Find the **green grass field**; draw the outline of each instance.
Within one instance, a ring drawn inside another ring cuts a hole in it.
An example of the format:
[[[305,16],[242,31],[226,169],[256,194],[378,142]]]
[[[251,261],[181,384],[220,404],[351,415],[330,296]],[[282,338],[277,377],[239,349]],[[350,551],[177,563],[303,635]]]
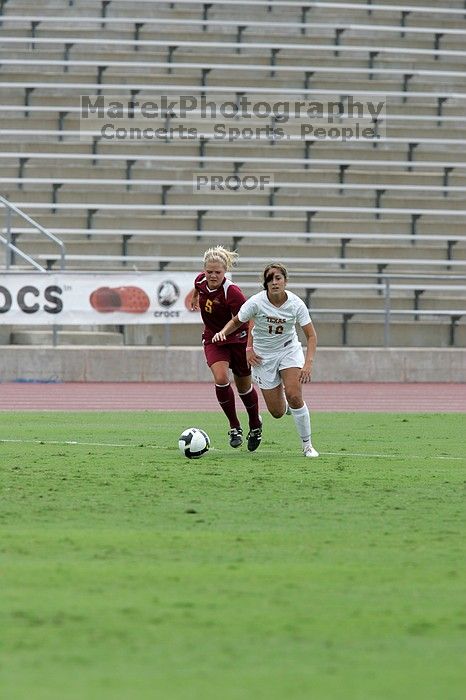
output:
[[[228,448],[225,421],[219,413],[0,413],[1,514],[1,696],[7,700],[198,700],[459,700],[464,698],[466,637],[465,558],[465,509],[466,453],[464,414],[314,414],[314,444],[324,454],[317,460],[303,459],[291,417],[275,421],[266,415],[263,446],[255,453]],[[214,447],[202,460],[188,461],[176,448],[180,431],[193,425],[206,429]]]

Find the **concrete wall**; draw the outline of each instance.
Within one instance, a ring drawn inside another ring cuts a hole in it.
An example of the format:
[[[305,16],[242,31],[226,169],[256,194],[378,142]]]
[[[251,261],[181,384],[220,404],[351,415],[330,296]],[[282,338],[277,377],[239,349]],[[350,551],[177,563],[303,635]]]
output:
[[[186,381],[211,381],[211,374],[205,363],[203,351],[199,348],[130,347],[72,346],[0,346],[0,382],[24,380],[83,382],[116,381],[127,382]],[[375,381],[398,382],[466,382],[466,350],[461,348],[382,349],[378,348],[322,348],[318,349],[314,370],[314,380],[320,381],[338,382],[342,381],[369,382]]]

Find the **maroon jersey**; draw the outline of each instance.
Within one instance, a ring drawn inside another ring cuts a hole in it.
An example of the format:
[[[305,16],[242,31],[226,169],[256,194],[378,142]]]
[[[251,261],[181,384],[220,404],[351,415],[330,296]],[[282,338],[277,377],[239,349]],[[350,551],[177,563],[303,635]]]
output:
[[[246,299],[239,287],[226,278],[217,290],[209,290],[204,273],[200,273],[196,278],[194,284],[195,288],[199,293],[199,304],[202,318],[205,328],[202,336],[204,344],[210,344],[214,334],[221,330],[232,317],[236,315]],[[245,323],[233,333],[227,336],[227,340],[219,343],[246,343],[248,332],[248,323]]]

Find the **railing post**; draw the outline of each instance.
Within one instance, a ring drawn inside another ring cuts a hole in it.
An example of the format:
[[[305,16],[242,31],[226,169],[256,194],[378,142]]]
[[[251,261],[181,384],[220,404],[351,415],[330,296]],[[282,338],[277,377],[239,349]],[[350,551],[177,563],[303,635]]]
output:
[[[448,99],[448,97],[438,97],[437,100],[437,117],[438,115],[437,126],[441,127],[442,123],[442,111],[443,105]]]
[[[342,345],[346,347],[348,340],[348,324],[349,322],[352,318],[354,314],[352,313],[343,313],[342,324]]]
[[[204,23],[208,22],[208,12],[212,5],[212,3],[203,3],[203,12],[202,19]],[[204,33],[208,28],[207,24],[203,24],[203,29]]]
[[[385,286],[384,293],[384,347],[390,347],[390,313],[391,309],[390,286],[390,281],[389,277],[384,277],[383,280]]]
[[[440,41],[444,34],[440,32],[436,32],[434,36],[434,50],[435,54],[434,56],[434,60],[438,60],[439,56],[440,45]]]
[[[450,173],[452,172],[454,168],[452,167],[445,166],[444,168],[443,179],[443,187],[445,188],[443,194],[444,197],[447,197],[448,193],[449,177]]]
[[[461,319],[461,315],[452,315],[451,318],[449,334],[449,346],[451,347],[455,345],[455,331],[457,322]]]
[[[238,45],[236,49],[236,53],[239,54],[241,53],[241,49],[240,45],[242,41],[242,35],[246,28],[246,26],[242,25],[238,25],[237,29],[236,40],[236,44]]]
[[[9,269],[13,262],[13,255],[11,247],[11,210],[7,207],[5,211],[5,222],[7,243],[6,258],[6,269]]]
[[[105,20],[106,15],[107,8],[110,3],[110,0],[101,0],[101,19]],[[104,29],[105,27],[105,21],[101,23],[101,28]]]

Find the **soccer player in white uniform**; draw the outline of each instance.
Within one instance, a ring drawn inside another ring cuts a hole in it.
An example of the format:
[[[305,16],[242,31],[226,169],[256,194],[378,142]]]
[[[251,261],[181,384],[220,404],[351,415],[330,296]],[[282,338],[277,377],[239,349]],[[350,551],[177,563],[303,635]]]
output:
[[[252,368],[253,378],[260,388],[268,409],[273,417],[278,418],[289,412],[293,416],[298,433],[302,440],[303,452],[306,457],[318,457],[319,453],[314,448],[311,441],[311,427],[309,411],[302,397],[302,384],[311,381],[312,366],[317,344],[317,336],[308,311],[303,301],[295,294],[286,290],[288,275],[286,268],[277,262],[265,267],[263,274],[263,282],[264,290],[248,299],[241,307],[236,315],[218,332],[211,338],[213,343],[221,341],[247,321],[253,319],[252,346],[249,342],[246,351],[247,359]],[[296,322],[300,325],[306,337],[307,347],[305,357],[296,330]]]

